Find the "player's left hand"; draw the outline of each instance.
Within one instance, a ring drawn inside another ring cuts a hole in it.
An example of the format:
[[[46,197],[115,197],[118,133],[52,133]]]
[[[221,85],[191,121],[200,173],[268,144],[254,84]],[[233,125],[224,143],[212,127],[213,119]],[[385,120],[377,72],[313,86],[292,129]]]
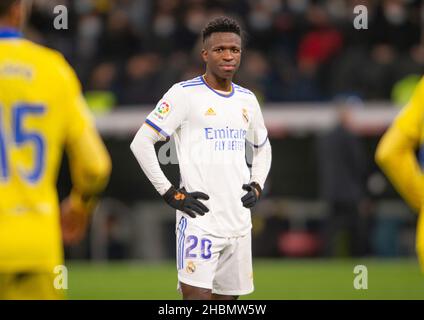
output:
[[[243,184],[242,189],[247,191],[248,193],[244,195],[241,199],[242,202],[244,207],[249,208],[250,208],[254,207],[260,198],[261,196],[262,190],[258,183],[254,182],[249,183],[251,184]]]
[[[71,196],[64,200],[61,204],[61,221],[62,235],[63,241],[65,245],[75,245],[82,241],[86,233],[90,218],[92,209],[93,209],[92,205],[88,206],[84,206],[79,203]]]

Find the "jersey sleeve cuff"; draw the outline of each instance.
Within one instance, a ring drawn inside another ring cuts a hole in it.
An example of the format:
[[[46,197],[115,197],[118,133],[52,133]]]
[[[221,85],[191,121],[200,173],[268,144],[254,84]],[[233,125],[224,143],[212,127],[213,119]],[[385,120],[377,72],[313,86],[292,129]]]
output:
[[[259,148],[265,145],[268,140],[268,136],[266,136],[263,142],[259,144],[255,144],[246,139],[246,140],[248,143],[250,145],[255,148]]]

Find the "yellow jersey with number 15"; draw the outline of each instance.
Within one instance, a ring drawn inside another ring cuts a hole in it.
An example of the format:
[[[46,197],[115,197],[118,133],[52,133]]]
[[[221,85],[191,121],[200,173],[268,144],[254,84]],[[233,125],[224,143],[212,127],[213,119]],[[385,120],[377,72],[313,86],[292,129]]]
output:
[[[0,29],[0,273],[35,270],[52,272],[54,266],[64,263],[60,226],[59,206],[56,185],[57,176],[64,147],[69,153],[74,187],[86,191],[94,191],[104,186],[105,178],[95,182],[96,176],[90,177],[90,172],[108,172],[110,165],[108,155],[95,129],[94,123],[82,97],[79,81],[70,66],[60,54],[21,38],[19,33],[10,29]]]

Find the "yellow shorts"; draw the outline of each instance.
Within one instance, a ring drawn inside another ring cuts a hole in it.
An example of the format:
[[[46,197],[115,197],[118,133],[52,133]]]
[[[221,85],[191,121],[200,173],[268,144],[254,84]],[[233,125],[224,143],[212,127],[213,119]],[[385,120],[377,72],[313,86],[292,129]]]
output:
[[[55,274],[51,273],[39,273],[23,272],[21,273],[0,273],[0,300],[61,300],[65,299],[65,295],[64,290],[59,290],[55,289],[54,284]]]

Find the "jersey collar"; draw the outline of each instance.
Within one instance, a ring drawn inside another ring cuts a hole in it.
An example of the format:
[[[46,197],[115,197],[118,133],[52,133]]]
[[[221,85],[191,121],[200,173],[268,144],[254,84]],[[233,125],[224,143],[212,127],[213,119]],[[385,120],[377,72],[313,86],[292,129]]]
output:
[[[228,98],[232,96],[233,96],[234,92],[235,92],[233,83],[231,83],[231,92],[227,94],[223,94],[215,90],[207,84],[209,83],[205,82],[204,75],[200,77],[205,86],[218,95],[222,97]]]
[[[0,28],[0,39],[20,38],[22,37],[22,33],[17,30],[13,28]]]

